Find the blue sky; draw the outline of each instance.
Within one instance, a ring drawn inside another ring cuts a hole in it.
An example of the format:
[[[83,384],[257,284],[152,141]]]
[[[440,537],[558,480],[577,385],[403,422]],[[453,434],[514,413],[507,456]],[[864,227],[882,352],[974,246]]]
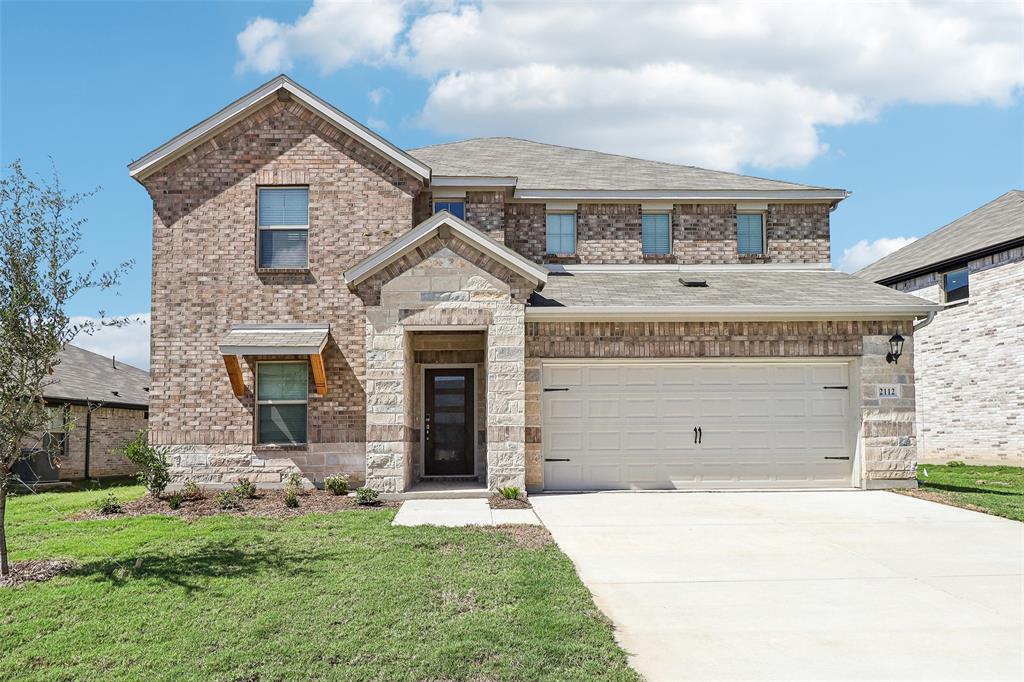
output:
[[[852,68],[848,57],[864,47],[832,37],[780,49],[759,48],[755,35],[749,56],[738,62],[703,35],[685,35],[686,52],[651,53],[642,35],[610,56],[595,33],[575,33],[557,50],[545,52],[549,36],[534,34],[539,6],[510,7],[377,3],[311,7],[309,3],[1,3],[0,155],[5,164],[20,157],[31,170],[46,171],[51,156],[68,188],[103,190],[83,206],[89,220],[84,250],[106,267],[131,257],[137,263],[116,295],[88,295],[74,302],[73,315],[146,313],[149,309],[151,204],[143,188],[128,177],[126,164],[281,71],[405,148],[483,134],[508,134],[851,190],[854,194],[832,215],[833,263],[839,267],[845,250],[863,240],[869,254],[876,240],[923,235],[1014,187],[1024,186],[1024,120],[1021,18],[1013,3],[992,3],[972,16],[924,17],[937,23],[976,22],[940,47],[908,43],[897,27],[921,22],[920,9],[902,2],[860,21],[875,21],[892,34],[881,38],[893,54]],[[144,335],[119,332],[94,346],[146,365]],[[591,12],[580,20],[593,26],[623,25],[613,5],[552,5],[554,11]],[[755,21],[801,31],[813,18],[775,6]],[[652,18],[660,25],[693,31],[684,16]],[[996,65],[992,75],[967,70],[973,64]],[[824,15],[845,23],[840,7]],[[485,32],[501,25],[502,42]],[[573,95],[569,105],[551,91]]]

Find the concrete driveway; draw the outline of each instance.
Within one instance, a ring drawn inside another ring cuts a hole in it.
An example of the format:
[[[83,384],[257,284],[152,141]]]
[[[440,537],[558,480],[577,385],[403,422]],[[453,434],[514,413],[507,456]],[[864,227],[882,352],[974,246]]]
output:
[[[632,656],[633,665],[650,680],[1024,680],[1024,524],[886,492],[841,492],[713,493],[607,493],[531,496],[533,507],[572,561],[600,607],[614,622],[620,643]]]

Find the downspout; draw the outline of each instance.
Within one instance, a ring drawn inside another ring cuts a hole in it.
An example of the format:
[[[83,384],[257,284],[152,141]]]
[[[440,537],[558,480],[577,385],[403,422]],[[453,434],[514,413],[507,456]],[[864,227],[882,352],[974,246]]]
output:
[[[91,421],[92,409],[87,405],[86,427],[85,438],[84,467],[84,479],[89,479],[90,448],[91,442]]]
[[[932,323],[938,311],[929,311],[924,321],[919,324],[915,323],[913,327],[913,332],[916,333],[920,330],[926,327]]]

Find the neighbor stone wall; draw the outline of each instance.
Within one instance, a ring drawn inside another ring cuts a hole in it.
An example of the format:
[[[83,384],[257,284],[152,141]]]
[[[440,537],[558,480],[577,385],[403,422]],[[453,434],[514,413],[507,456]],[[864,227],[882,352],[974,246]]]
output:
[[[931,324],[916,333],[917,407],[919,460],[926,462],[944,462],[955,460],[981,464],[1002,464],[1024,466],[1024,303],[1024,247],[1019,247],[971,261],[968,265],[970,298],[966,301],[954,303],[939,313]],[[897,283],[892,287],[941,304],[940,273],[935,272]]]
[[[273,101],[143,181],[154,202],[151,388],[151,441],[172,448],[175,481],[191,479],[207,483],[227,483],[243,474],[272,485],[295,471],[317,479],[334,472],[363,477],[366,439],[365,324],[362,301],[347,289],[342,273],[411,228],[415,198],[423,187],[419,181],[295,101]],[[253,372],[258,358],[246,358],[242,368],[246,389],[244,396],[234,397],[217,344],[235,324],[328,323],[332,329],[324,356],[328,385],[327,396],[309,395],[309,445],[297,448],[254,446]],[[257,188],[267,185],[307,185],[309,189],[309,269],[302,271],[259,270],[256,261]]]
[[[531,491],[543,488],[542,383],[542,364],[545,359],[584,358],[799,358],[844,357],[859,358],[853,371],[862,391],[859,402],[863,427],[859,438],[864,486],[913,486],[917,474],[914,426],[914,359],[911,321],[687,322],[526,322],[526,482]],[[897,331],[907,339],[903,355],[896,364],[885,363],[889,337]],[[900,384],[900,399],[878,399],[878,384]]]

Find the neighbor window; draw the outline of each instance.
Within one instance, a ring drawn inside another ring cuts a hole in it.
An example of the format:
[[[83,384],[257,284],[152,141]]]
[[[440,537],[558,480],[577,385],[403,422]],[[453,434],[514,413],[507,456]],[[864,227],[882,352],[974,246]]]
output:
[[[307,427],[308,363],[304,361],[289,362],[261,362],[257,364],[256,392],[257,412],[257,442],[261,444],[274,444],[291,445],[307,443]]]
[[[268,187],[259,189],[258,207],[259,257],[259,268],[303,269],[308,267],[308,199],[309,195],[307,187]]]
[[[969,275],[967,267],[944,274],[942,279],[945,302],[950,303],[967,299],[969,295]]]
[[[447,211],[456,217],[463,220],[465,219],[465,205],[463,201],[434,201],[434,214],[443,211]]]
[[[547,220],[546,253],[551,254],[574,254],[576,250],[575,219],[575,213],[548,213]]]
[[[642,218],[642,250],[644,255],[665,255],[670,253],[671,247],[671,224],[670,215],[666,213],[643,213]]]
[[[764,235],[764,225],[763,214],[757,213],[755,214],[737,214],[737,230],[738,252],[742,254],[765,254]]]

